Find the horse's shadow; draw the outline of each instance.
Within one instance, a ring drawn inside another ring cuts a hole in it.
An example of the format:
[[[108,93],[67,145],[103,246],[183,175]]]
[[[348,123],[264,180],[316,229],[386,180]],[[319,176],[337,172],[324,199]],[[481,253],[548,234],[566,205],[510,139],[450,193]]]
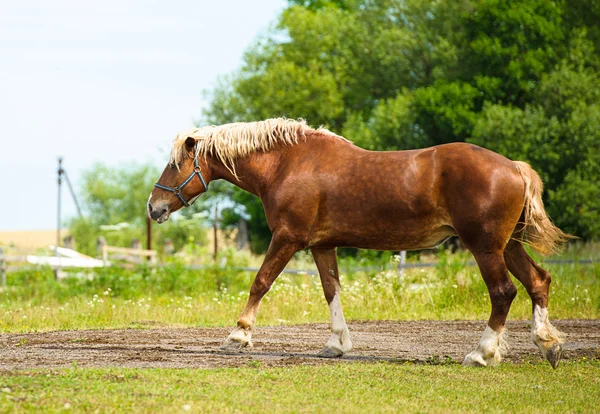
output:
[[[392,362],[396,363],[415,362],[415,361],[401,358],[364,355],[346,355],[336,358],[328,358],[321,356],[316,353],[282,352],[263,352],[250,350],[232,351],[226,351],[218,349],[186,349],[155,347],[143,347],[135,348],[109,345],[105,346],[77,346],[69,347],[53,345],[40,346],[40,349],[51,350],[58,350],[67,351],[71,349],[79,351],[95,351],[118,352],[126,354],[143,351],[151,351],[175,355],[179,354],[184,355],[233,357],[268,358],[278,358],[283,359],[294,358],[311,359],[324,361],[328,360],[332,361],[339,360],[353,362]]]

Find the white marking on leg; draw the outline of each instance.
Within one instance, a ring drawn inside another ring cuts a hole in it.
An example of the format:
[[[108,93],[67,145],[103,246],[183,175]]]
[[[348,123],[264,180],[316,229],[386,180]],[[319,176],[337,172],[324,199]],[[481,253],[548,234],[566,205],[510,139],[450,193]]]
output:
[[[347,325],[343,314],[340,299],[339,291],[336,291],[334,297],[329,305],[331,318],[331,328],[332,334],[326,346],[329,348],[335,349],[345,353],[351,350],[352,346]]]
[[[536,304],[533,309],[532,316],[531,336],[532,340],[541,350],[545,358],[547,349],[556,343],[562,343],[561,335],[549,321],[547,308],[543,308]]]
[[[548,313],[547,308],[541,308],[536,304],[533,309],[532,316],[531,336],[534,343],[539,346],[543,341],[541,337],[546,335],[548,319]]]
[[[239,343],[246,347],[252,347],[253,345],[251,339],[252,334],[250,329],[244,329],[237,326],[230,334],[227,339],[227,343],[232,342]]]
[[[487,326],[482,336],[479,344],[477,348],[466,356],[463,362],[464,365],[481,366],[491,366],[499,363],[502,359],[502,355],[506,347],[506,343],[502,340],[503,330],[502,328],[499,332],[494,331],[491,327]]]
[[[230,344],[240,344],[244,347],[252,347],[253,345],[251,340],[252,336],[252,329],[255,323],[258,310],[258,305],[253,306],[247,306],[238,321],[238,324],[230,334],[227,339],[225,345]]]

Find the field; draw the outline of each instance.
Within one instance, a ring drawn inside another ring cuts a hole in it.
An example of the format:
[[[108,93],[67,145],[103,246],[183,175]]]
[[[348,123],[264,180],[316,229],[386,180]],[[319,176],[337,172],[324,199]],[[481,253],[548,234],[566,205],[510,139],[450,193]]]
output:
[[[38,249],[44,249],[56,243],[56,230],[27,230],[25,231],[0,231],[0,246],[15,246],[11,251],[13,254],[30,253]],[[63,237],[67,235],[68,231],[67,229],[61,229],[61,236]]]
[[[39,333],[3,335],[1,341],[3,352],[0,356],[0,369],[64,368],[73,366],[101,368],[112,367],[135,368],[207,368],[244,367],[251,363],[267,367],[287,367],[295,365],[320,365],[338,362],[408,362],[432,364],[460,363],[465,354],[475,347],[485,326],[485,321],[357,321],[349,324],[354,347],[351,353],[339,360],[316,357],[329,337],[329,324],[307,324],[288,326],[259,326],[254,333],[254,348],[237,353],[228,353],[218,350],[229,332],[229,328],[181,328],[155,327],[147,329],[58,331]],[[555,326],[566,334],[568,341],[565,345],[564,359],[572,361],[600,359],[600,320],[557,320]],[[517,363],[543,363],[541,356],[529,339],[530,323],[523,321],[510,321],[507,326],[507,338],[510,348],[505,360]]]
[[[547,265],[554,277],[549,309],[557,327],[566,333],[565,359],[556,372],[543,360],[529,339],[531,303],[521,286],[509,316],[508,339],[511,348],[503,365],[488,370],[462,368],[458,363],[477,344],[489,312],[488,294],[477,269],[467,265],[468,255],[449,255],[440,251],[436,268],[408,270],[400,279],[388,257],[341,259],[342,301],[354,344],[354,350],[341,360],[325,360],[315,356],[328,339],[328,311],[317,276],[282,274],[262,304],[252,350],[239,354],[223,354],[218,349],[246,301],[253,274],[236,269],[249,261],[232,256],[226,266],[192,270],[176,263],[160,269],[139,268],[135,270],[105,269],[92,273],[74,273],[72,277],[57,283],[49,269],[42,268],[8,274],[8,287],[1,292],[0,411],[101,412],[132,411],[141,412],[270,411],[283,412],[330,411],[339,412],[406,411],[439,412],[456,411],[593,412],[599,399],[600,357],[600,267],[596,265]],[[308,258],[300,254],[293,265],[300,268],[307,266]],[[351,271],[359,267],[374,269],[360,272]]]
[[[51,330],[103,328],[135,328],[155,325],[184,326],[232,326],[245,305],[254,273],[218,267],[194,271],[179,265],[157,269],[141,268],[133,272],[116,269],[103,269],[94,274],[82,273],[57,283],[51,271],[43,268],[8,275],[8,288],[0,292],[0,332],[25,332]],[[477,268],[465,266],[463,259],[452,259],[433,269],[413,269],[400,280],[395,270],[374,271],[370,273],[341,273],[342,303],[347,320],[485,320],[489,315],[489,296]],[[282,274],[264,299],[259,314],[259,324],[269,325],[328,322],[329,314],[318,276]],[[595,319],[600,317],[600,264],[583,266],[577,265],[547,266],[554,275],[550,301],[550,317],[557,319]],[[511,308],[509,319],[528,321],[531,317],[531,301],[522,286],[517,283],[519,292]]]
[[[229,328],[165,328],[114,330],[85,330],[3,335],[0,362],[0,411],[99,412],[236,412],[475,412],[487,411],[552,412],[594,412],[600,399],[600,321],[566,321],[556,321],[556,326],[568,335],[564,360],[556,371],[543,361],[529,340],[529,327],[526,322],[514,321],[508,324],[510,351],[503,365],[488,369],[473,369],[456,364],[478,340],[484,321],[350,322],[355,348],[349,356],[336,360],[317,358],[316,353],[328,338],[328,324],[316,324],[257,328],[254,349],[234,354],[222,354],[218,349]]]
[[[0,374],[3,395],[0,400],[0,411],[5,412],[162,412],[327,412],[342,413],[365,412],[518,412],[533,413],[596,412],[600,394],[600,363],[596,361],[567,362],[558,371],[536,364],[506,364],[493,369],[484,370],[452,365],[441,366],[385,363],[360,363],[311,366],[294,365],[288,368],[265,368],[259,363],[252,363],[244,368],[212,369],[84,369],[77,367],[59,370],[10,371]]]

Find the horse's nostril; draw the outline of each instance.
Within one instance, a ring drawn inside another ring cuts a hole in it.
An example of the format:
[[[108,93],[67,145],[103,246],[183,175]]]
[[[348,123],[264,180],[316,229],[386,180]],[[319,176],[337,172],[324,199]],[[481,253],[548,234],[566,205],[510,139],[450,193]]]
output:
[[[159,204],[149,212],[150,217],[151,219],[156,220],[160,218],[164,214],[168,212],[168,209],[166,205]]]
[[[152,210],[152,206],[149,202],[148,204],[148,211],[151,212],[152,212],[153,208]]]

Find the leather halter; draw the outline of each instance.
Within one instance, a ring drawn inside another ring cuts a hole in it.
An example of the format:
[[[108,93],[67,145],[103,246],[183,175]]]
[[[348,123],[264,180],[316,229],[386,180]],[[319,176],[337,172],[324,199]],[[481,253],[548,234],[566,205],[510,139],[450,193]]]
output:
[[[186,185],[191,181],[194,176],[198,176],[203,184],[205,191],[208,189],[207,185],[203,176],[201,170],[198,160],[198,154],[196,151],[196,145],[194,145],[194,170],[179,186],[175,187],[171,187],[165,186],[155,182],[154,186],[156,187],[173,193],[179,197],[185,207],[188,207],[196,201],[200,194],[196,196],[191,199],[191,203],[185,200],[181,192]]]

